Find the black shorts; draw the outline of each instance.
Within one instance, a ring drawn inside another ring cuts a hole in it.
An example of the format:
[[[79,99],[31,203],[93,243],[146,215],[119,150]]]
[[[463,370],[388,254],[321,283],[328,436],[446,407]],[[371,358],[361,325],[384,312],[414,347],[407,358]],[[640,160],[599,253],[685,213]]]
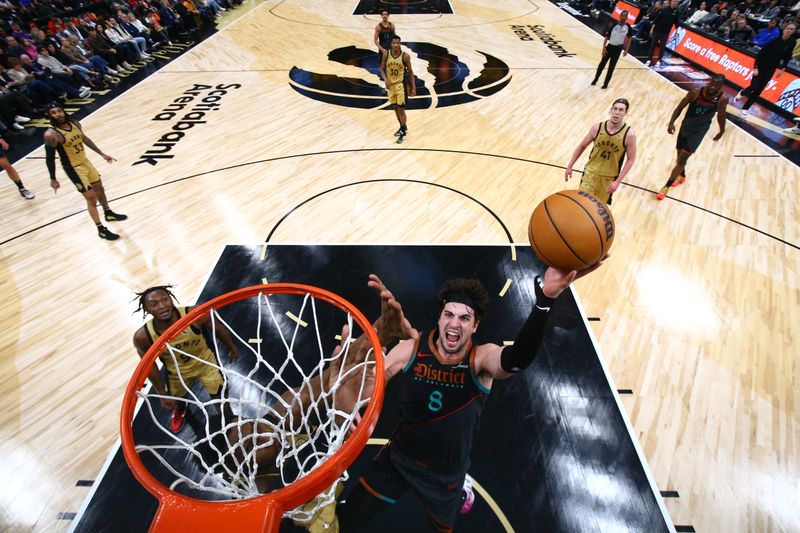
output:
[[[420,500],[429,519],[440,531],[451,531],[457,514],[462,502],[462,489],[466,473],[445,474],[431,471],[392,448],[390,444],[381,448],[366,474],[359,479],[359,483],[375,497],[392,505],[410,488]]]
[[[693,153],[697,150],[708,130],[698,132],[696,131],[685,131],[682,129],[678,131],[676,147],[679,150],[684,150]]]

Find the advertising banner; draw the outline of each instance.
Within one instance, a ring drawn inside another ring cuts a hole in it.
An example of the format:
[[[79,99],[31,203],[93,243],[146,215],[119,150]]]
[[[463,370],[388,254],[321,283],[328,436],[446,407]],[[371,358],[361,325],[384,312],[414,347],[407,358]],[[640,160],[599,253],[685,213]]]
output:
[[[628,18],[627,20],[628,24],[633,25],[636,21],[640,13],[640,8],[632,4],[630,4],[621,0],[616,3],[611,15],[613,19],[619,21],[621,12],[627,10],[628,12]]]
[[[729,82],[742,87],[747,87],[750,83],[755,62],[753,56],[730,47],[725,43],[719,42],[682,26],[672,30],[666,48],[711,72],[724,74]],[[762,93],[761,97],[796,115],[800,115],[800,77],[787,71],[780,78],[776,78],[777,72]]]

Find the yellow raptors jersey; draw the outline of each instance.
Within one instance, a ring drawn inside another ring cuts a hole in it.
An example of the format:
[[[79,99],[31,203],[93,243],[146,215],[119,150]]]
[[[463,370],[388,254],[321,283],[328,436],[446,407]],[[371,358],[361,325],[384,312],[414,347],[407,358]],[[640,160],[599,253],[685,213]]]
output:
[[[170,344],[173,348],[218,365],[218,361],[208,346],[200,328],[195,326],[190,326],[173,339]],[[187,374],[194,370],[208,367],[203,363],[176,351],[175,356],[182,374]],[[165,365],[169,373],[177,374],[174,361],[166,347],[158,356]],[[153,318],[144,325],[146,332],[152,343],[160,336],[154,329]],[[186,314],[188,307],[176,307],[180,318]]]
[[[391,50],[387,53],[386,70],[389,85],[395,85],[400,84],[403,82],[405,71],[405,67],[403,60],[404,53],[402,51],[399,57],[393,57]]]
[[[87,161],[83,140],[83,135],[76,123],[70,121],[71,130],[67,130],[56,127],[53,128],[64,137],[63,148],[72,166],[76,166]]]
[[[625,140],[629,127],[625,123],[619,131],[612,135],[608,133],[607,127],[608,121],[600,123],[598,133],[594,140],[594,145],[585,168],[585,170],[601,176],[610,176],[614,177],[618,176],[624,162],[625,150]]]

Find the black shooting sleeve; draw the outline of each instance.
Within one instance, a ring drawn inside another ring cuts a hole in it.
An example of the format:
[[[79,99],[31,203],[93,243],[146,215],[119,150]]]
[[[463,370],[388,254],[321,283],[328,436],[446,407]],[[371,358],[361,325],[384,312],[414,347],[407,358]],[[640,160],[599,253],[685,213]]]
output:
[[[540,285],[540,277],[535,280],[535,290],[536,300],[534,307],[517,336],[513,345],[505,347],[501,354],[501,368],[508,373],[516,373],[529,366],[533,361],[538,352],[546,333],[550,310],[555,300],[544,295]]]
[[[46,160],[46,164],[49,174],[51,180],[56,180],[56,174],[55,157],[56,151],[55,147],[45,145]]]

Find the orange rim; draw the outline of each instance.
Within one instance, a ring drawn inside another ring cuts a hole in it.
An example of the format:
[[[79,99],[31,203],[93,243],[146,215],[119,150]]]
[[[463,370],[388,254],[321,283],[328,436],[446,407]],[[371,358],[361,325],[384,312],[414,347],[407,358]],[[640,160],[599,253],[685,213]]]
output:
[[[254,531],[277,531],[281,518],[285,512],[309,501],[332,484],[357,457],[366,444],[376,424],[382,403],[384,390],[384,367],[380,343],[372,325],[354,305],[334,293],[310,285],[283,283],[247,287],[222,295],[196,307],[167,329],[153,344],[142,358],[128,384],[122,406],[120,427],[122,447],[125,459],[137,480],[160,501],[159,508],[149,531],[188,532],[229,530]],[[220,502],[200,500],[177,493],[161,483],[147,470],[135,448],[132,426],[135,409],[138,399],[136,394],[145,384],[151,367],[168,342],[191,325],[195,321],[209,312],[260,293],[310,295],[346,311],[368,336],[375,355],[375,387],[361,422],[338,450],[320,467],[292,484],[261,496],[245,500]]]

